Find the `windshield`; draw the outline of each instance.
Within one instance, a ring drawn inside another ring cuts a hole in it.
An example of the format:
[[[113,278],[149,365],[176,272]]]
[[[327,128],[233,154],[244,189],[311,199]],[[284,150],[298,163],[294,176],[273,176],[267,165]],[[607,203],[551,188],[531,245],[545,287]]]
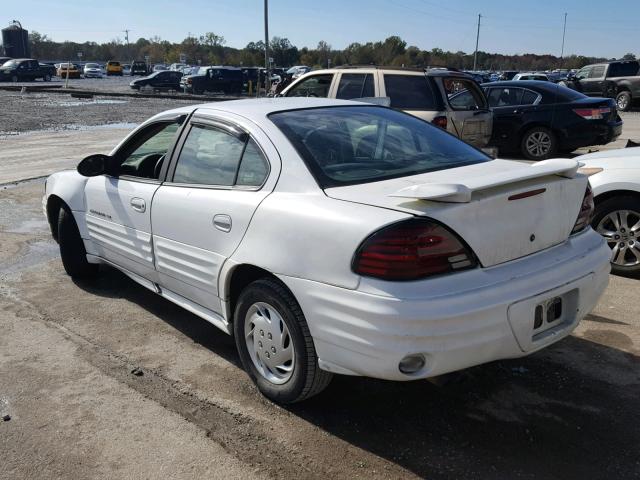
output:
[[[18,65],[18,61],[14,60],[10,60],[6,62],[1,66],[6,67],[12,67]]]
[[[85,65],[85,68],[89,68],[96,69],[100,68],[98,64],[92,63],[90,63]]]
[[[486,155],[438,128],[410,115],[387,108],[370,106],[328,107],[273,113],[269,117],[291,142],[305,162],[322,188],[371,182],[473,164],[491,160]]]
[[[197,72],[198,75],[206,75],[208,69],[205,67],[200,67]]]

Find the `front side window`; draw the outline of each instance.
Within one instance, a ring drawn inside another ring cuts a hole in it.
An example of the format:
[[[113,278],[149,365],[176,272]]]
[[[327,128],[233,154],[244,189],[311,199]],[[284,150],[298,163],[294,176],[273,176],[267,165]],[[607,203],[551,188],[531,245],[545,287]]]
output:
[[[443,131],[413,116],[386,108],[371,106],[328,107],[273,113],[269,117],[291,142],[305,162],[322,188],[372,182],[392,178],[407,176],[482,162],[490,160],[486,155]]]
[[[591,70],[590,75],[589,73],[589,78],[599,79],[604,77],[605,69],[605,65],[595,65]]]
[[[405,110],[438,110],[435,95],[431,84],[425,75],[405,75],[385,74],[384,77],[386,96],[390,98],[390,107]]]
[[[323,74],[319,75],[315,75],[307,78],[291,88],[287,93],[286,97],[315,97],[324,98],[328,97],[329,91],[333,77],[333,74]]]
[[[374,97],[375,94],[372,74],[341,74],[340,81],[336,98],[348,100],[352,99]]]
[[[588,78],[592,67],[588,66],[590,67],[584,67],[578,71],[575,77],[577,79],[583,79]]]
[[[179,183],[220,186],[231,186],[235,185],[256,187],[263,184],[268,174],[268,164],[262,153],[253,139],[231,134],[223,130],[194,123],[180,152],[172,182]]]
[[[162,122],[150,126],[145,129],[125,145],[121,151],[115,154],[120,161],[118,175],[126,175],[144,178],[158,178],[159,170],[166,154],[173,144],[175,140],[180,124],[176,122]]]

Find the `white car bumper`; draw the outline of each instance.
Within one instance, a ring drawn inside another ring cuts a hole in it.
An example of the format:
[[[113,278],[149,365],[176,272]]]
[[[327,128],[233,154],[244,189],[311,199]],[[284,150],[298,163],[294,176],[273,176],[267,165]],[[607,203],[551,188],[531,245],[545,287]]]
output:
[[[563,244],[524,258],[489,268],[481,268],[416,282],[384,282],[363,278],[357,291],[297,278],[280,276],[296,297],[306,317],[322,368],[336,373],[367,376],[392,380],[410,380],[438,375],[495,360],[527,355],[551,344],[570,334],[582,318],[591,311],[608,284],[610,250],[596,233],[589,229]],[[546,308],[549,301],[562,298],[562,315],[556,320],[534,329],[534,313],[538,304]],[[399,371],[399,363],[406,355],[421,354],[426,358],[426,365],[416,373],[406,374]]]

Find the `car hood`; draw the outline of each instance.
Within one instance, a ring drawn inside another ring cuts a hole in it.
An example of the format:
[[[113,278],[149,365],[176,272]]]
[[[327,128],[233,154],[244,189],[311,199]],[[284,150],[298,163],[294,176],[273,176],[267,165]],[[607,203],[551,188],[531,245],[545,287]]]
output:
[[[434,219],[450,227],[466,241],[476,254],[482,265],[487,267],[522,257],[565,242],[570,235],[578,215],[587,184],[587,176],[577,174],[578,162],[568,159],[555,159],[536,163],[532,165],[504,160],[497,160],[412,176],[358,185],[328,188],[324,191],[330,198],[370,205]]]

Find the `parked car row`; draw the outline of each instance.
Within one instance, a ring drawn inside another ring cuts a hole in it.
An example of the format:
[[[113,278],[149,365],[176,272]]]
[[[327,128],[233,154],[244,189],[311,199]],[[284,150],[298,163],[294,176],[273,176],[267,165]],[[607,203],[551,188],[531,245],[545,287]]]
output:
[[[592,98],[552,82],[517,80],[487,83],[478,86],[468,74],[444,69],[435,69],[427,71],[388,67],[384,68],[366,66],[313,71],[299,78],[281,92],[283,97],[321,97],[341,99],[358,99],[376,97],[388,98],[389,105],[435,124],[476,147],[496,147],[502,153],[520,153],[530,160],[541,160],[585,146],[606,144],[618,138],[622,130],[622,122],[613,100],[605,98]]]

